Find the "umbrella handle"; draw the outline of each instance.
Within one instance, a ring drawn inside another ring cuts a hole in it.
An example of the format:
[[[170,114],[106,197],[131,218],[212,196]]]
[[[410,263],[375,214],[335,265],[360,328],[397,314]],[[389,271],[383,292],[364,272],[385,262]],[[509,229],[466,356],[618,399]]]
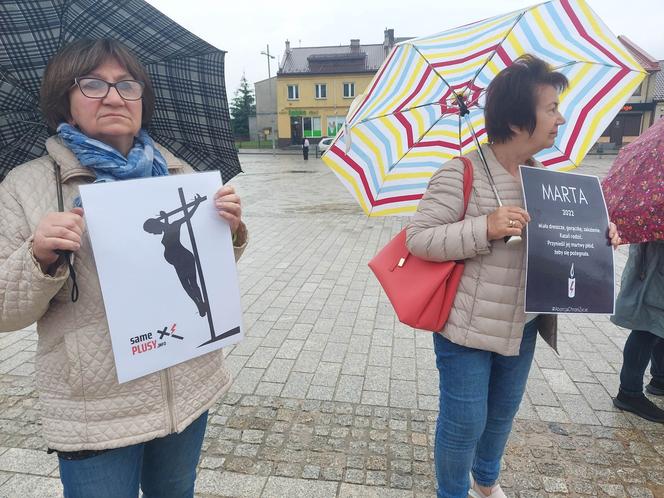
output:
[[[505,236],[504,238],[505,244],[509,247],[515,246],[521,244],[523,240],[521,236]]]

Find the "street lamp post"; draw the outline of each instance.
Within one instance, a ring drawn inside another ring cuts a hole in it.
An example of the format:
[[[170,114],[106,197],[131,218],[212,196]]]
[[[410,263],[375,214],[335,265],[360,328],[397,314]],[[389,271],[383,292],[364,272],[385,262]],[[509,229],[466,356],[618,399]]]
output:
[[[275,57],[270,54],[269,43],[266,47],[266,51],[262,51],[260,55],[265,55],[267,59],[268,71],[268,86],[270,106],[272,103],[271,76],[270,63],[270,59],[275,59]],[[272,146],[273,156],[275,153],[275,129],[274,114],[270,111],[270,117],[272,140]]]

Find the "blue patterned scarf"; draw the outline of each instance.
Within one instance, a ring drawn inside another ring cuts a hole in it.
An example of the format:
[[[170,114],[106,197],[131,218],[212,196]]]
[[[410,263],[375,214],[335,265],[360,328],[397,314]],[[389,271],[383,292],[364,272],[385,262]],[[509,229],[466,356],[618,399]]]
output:
[[[154,142],[145,130],[141,129],[134,142],[133,146],[126,157],[109,145],[87,136],[74,127],[66,123],[61,123],[57,129],[58,134],[64,143],[75,155],[82,165],[93,170],[97,177],[95,183],[129,179],[168,175],[168,170],[166,162],[163,156],[154,146]],[[74,204],[80,207],[80,198],[76,198]]]

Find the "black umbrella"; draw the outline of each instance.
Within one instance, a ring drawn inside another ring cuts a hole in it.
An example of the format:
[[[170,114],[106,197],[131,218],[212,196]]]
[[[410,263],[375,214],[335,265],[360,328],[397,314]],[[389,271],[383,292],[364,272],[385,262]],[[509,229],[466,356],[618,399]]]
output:
[[[1,0],[0,5],[0,181],[15,166],[44,154],[48,130],[38,107],[40,82],[48,60],[66,43],[80,38],[115,38],[130,48],[147,68],[155,89],[156,109],[148,130],[154,140],[168,148],[173,153],[199,170],[220,170],[225,182],[241,171],[231,130],[224,79],[224,53],[197,37],[142,0]]]

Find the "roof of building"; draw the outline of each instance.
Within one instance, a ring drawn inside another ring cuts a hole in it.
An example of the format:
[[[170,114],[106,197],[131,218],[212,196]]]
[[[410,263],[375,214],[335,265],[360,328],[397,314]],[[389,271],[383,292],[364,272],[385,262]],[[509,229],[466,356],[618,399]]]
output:
[[[661,70],[656,74],[655,83],[655,88],[653,96],[653,101],[664,101],[664,69],[659,69]],[[660,60],[660,67],[664,68],[664,60]]]
[[[620,35],[618,38],[620,42],[624,45],[631,54],[644,69],[649,72],[661,71],[660,62],[655,58],[649,54],[624,35]]]
[[[278,75],[293,74],[304,74],[308,73],[319,74],[323,73],[364,72],[374,72],[378,70],[389,52],[390,47],[382,44],[377,44],[329,46],[317,47],[296,47],[286,51],[280,65]]]

